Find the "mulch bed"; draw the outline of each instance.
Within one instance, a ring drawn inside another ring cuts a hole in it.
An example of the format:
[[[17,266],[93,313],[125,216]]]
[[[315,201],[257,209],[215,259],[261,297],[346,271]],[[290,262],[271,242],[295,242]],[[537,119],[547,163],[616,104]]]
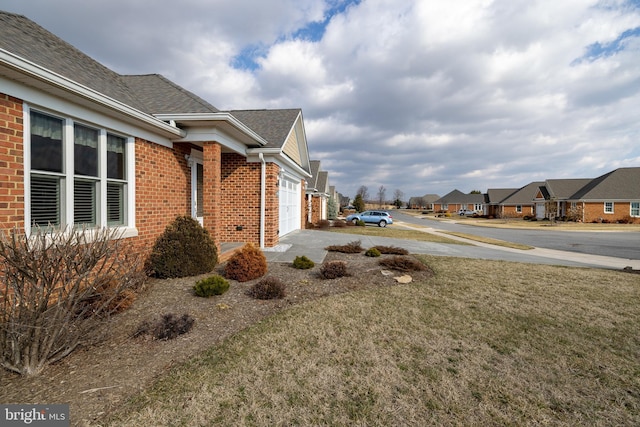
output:
[[[383,274],[377,259],[358,254],[329,253],[325,261],[338,260],[346,261],[351,276],[330,280],[320,278],[320,264],[309,270],[299,270],[285,263],[269,263],[267,276],[277,277],[287,285],[287,296],[279,300],[256,300],[246,295],[246,291],[260,279],[242,283],[231,281],[230,290],[223,295],[207,299],[194,296],[192,288],[196,281],[209,275],[167,280],[150,279],[147,293],[138,297],[131,309],[114,317],[108,325],[109,333],[106,339],[98,345],[79,349],[61,361],[46,368],[43,373],[35,377],[25,377],[0,369],[0,402],[27,404],[70,403],[72,425],[96,425],[107,414],[121,405],[126,399],[147,387],[173,367],[263,319],[289,306],[340,293],[389,286],[399,286],[393,276],[401,276],[407,273]],[[141,323],[168,313],[179,315],[188,314],[196,319],[191,331],[172,340],[160,341],[142,337],[133,337]],[[416,280],[424,280],[434,273],[427,271],[408,273]],[[216,273],[222,274],[222,266],[217,266]]]

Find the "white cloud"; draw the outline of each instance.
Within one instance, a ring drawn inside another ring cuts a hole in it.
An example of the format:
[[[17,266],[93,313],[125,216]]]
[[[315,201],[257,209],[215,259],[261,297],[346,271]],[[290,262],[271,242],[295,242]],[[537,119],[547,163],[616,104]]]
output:
[[[233,1],[188,0],[179,4],[163,0],[92,2],[73,0],[5,0],[3,8],[24,14],[120,73],[161,73],[220,108],[303,108],[311,157],[319,159],[339,191],[352,196],[360,185],[367,185],[372,193],[383,184],[390,194],[397,188],[409,196],[452,191],[522,186],[534,180],[567,177],[594,177],[621,166],[640,166],[640,124],[636,117],[640,106],[640,39],[636,34],[621,40],[623,32],[640,28],[640,11],[633,3],[620,0],[364,0],[331,17],[321,40],[295,38],[296,31],[324,21],[328,10],[341,1],[295,0],[239,0]],[[257,69],[234,67],[240,54],[252,53]]]

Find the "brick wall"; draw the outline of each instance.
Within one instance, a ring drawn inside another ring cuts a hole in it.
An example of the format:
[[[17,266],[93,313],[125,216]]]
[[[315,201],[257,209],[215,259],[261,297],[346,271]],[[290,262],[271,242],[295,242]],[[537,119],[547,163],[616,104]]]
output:
[[[596,202],[592,203],[583,203],[584,222],[600,222],[601,219],[608,222],[614,223],[620,220],[628,218],[630,215],[630,202],[614,202],[614,212],[611,214],[604,212],[604,202]],[[640,222],[639,218],[633,218],[635,222]]]
[[[24,173],[23,144],[23,109],[21,100],[4,94],[0,94],[0,177],[2,177],[0,181],[0,227],[5,230],[15,228],[24,229]]]
[[[136,207],[136,224],[139,236],[134,240],[137,248],[144,254],[148,254],[158,236],[164,231],[167,225],[180,215],[190,215],[191,184],[190,180],[191,172],[185,157],[192,148],[188,145],[175,144],[173,149],[140,139],[136,139]]]
[[[268,247],[276,246],[279,241],[279,199],[278,195],[279,187],[278,188],[280,167],[274,163],[266,163],[266,196],[265,205],[266,209],[265,214],[265,246]]]
[[[321,203],[322,199],[320,197],[314,196],[313,195],[311,206],[312,204],[311,215],[311,223],[316,224],[322,219],[320,213],[321,215]]]

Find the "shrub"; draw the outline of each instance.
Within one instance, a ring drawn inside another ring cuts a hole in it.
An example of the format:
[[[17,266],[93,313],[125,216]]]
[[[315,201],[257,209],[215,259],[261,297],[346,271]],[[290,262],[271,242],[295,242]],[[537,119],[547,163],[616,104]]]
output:
[[[210,297],[216,295],[221,295],[225,293],[229,288],[229,282],[222,277],[217,275],[216,275],[197,281],[193,288],[195,295],[202,297]]]
[[[34,375],[40,373],[47,364],[57,361],[68,355],[80,345],[90,344],[98,340],[104,331],[105,318],[123,307],[130,293],[134,293],[144,284],[145,276],[135,252],[119,236],[117,231],[105,229],[89,230],[70,230],[62,229],[49,232],[37,230],[28,237],[15,230],[9,234],[0,233],[0,338],[0,365],[9,370],[24,375]]]
[[[325,248],[325,250],[333,252],[350,253],[359,253],[364,250],[361,245],[361,241],[353,241],[345,245],[331,245]]]
[[[381,252],[375,247],[372,247],[365,252],[365,255],[369,257],[379,257],[381,256]]]
[[[347,225],[346,221],[340,220],[335,220],[332,222],[332,226],[338,228],[342,228],[347,227],[348,223]]]
[[[414,271],[423,271],[429,269],[423,263],[416,259],[412,257],[406,256],[395,256],[390,258],[382,259],[379,262],[379,264],[387,268],[405,272]]]
[[[141,324],[134,333],[134,337],[145,335],[148,335],[157,340],[167,340],[175,338],[190,331],[191,330],[195,320],[188,314],[184,314],[179,317],[172,313],[164,315],[158,319],[153,321],[146,321]]]
[[[305,256],[296,256],[296,257],[293,262],[293,267],[297,269],[310,269],[314,267],[315,266],[314,262]]]
[[[318,228],[323,229],[329,228],[331,224],[329,220],[320,220],[317,225]]]
[[[156,241],[148,261],[148,269],[152,275],[161,278],[174,278],[198,275],[212,271],[217,263],[217,247],[207,231],[196,220],[187,216],[179,216],[172,223],[168,225],[163,233]]]
[[[362,220],[359,219],[355,221],[355,225],[358,226],[365,227],[366,225],[366,223]]]
[[[227,278],[241,282],[252,280],[263,276],[267,271],[267,263],[266,258],[260,249],[249,243],[243,246],[241,250],[237,252],[230,258],[225,266],[225,275]]]
[[[408,255],[409,251],[403,248],[392,246],[385,246],[379,245],[374,247],[376,249],[382,254],[403,255]]]
[[[321,276],[326,279],[333,279],[346,276],[348,275],[347,270],[347,266],[345,262],[341,261],[328,261],[321,266],[320,272]]]
[[[286,286],[278,278],[272,277],[265,277],[247,290],[247,295],[260,300],[277,299],[285,298],[286,293]]]

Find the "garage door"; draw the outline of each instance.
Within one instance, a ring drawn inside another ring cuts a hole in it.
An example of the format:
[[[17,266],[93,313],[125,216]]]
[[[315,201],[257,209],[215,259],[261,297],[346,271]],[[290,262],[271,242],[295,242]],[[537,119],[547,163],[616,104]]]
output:
[[[300,183],[285,177],[280,180],[279,197],[279,236],[282,236],[290,232],[300,228],[301,218],[301,208]]]

